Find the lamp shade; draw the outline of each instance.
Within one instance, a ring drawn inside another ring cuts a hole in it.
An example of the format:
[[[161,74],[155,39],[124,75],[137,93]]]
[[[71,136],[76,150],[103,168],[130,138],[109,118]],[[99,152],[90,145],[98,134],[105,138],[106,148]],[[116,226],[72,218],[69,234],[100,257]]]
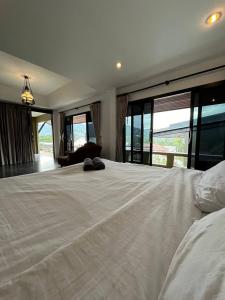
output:
[[[33,95],[30,84],[28,76],[24,76],[24,85],[21,93],[21,97],[22,103],[27,105],[31,105],[35,104],[34,96]]]

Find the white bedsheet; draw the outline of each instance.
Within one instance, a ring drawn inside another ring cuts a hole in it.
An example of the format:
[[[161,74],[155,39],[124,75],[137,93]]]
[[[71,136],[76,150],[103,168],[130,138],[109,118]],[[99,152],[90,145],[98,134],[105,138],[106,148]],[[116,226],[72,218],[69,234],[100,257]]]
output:
[[[190,228],[179,246],[173,258],[165,281],[159,297],[160,300],[172,300],[176,299],[183,300],[225,300],[225,216],[225,208],[208,215],[200,220],[195,222]]]
[[[177,169],[168,170],[164,169],[116,163],[106,161],[106,170],[93,172],[83,172],[80,165],[67,167],[59,170],[4,179],[0,181],[0,299],[9,300],[56,299],[156,299],[166,275],[173,255],[185,233],[194,220],[201,217],[201,213],[192,203],[194,195],[194,182],[199,179],[200,172]]]

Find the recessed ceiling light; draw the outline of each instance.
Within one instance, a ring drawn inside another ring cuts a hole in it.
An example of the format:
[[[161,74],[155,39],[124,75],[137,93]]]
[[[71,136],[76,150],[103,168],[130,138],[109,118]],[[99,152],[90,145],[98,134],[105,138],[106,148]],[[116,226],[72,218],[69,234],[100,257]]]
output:
[[[218,11],[219,12],[215,12],[208,16],[206,20],[206,24],[208,25],[212,25],[216,23],[220,20],[222,16],[222,12]]]
[[[116,67],[118,70],[122,68],[122,63],[121,62],[117,62],[116,65]]]

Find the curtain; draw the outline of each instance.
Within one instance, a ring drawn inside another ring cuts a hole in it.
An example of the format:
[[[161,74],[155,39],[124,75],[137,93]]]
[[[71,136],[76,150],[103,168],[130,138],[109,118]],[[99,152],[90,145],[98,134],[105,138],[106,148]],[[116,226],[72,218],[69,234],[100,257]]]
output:
[[[64,112],[60,112],[60,143],[59,152],[59,156],[63,156],[64,154],[65,147],[64,134],[64,126],[65,118],[65,114]]]
[[[117,132],[116,151],[116,161],[121,162],[123,161],[123,130],[125,122],[126,114],[127,114],[128,102],[128,96],[126,95],[122,96],[117,97]]]
[[[0,165],[11,165],[13,164],[29,162],[34,160],[34,157],[32,141],[32,121],[31,110],[27,107],[22,106],[13,104],[4,103],[0,103]]]
[[[101,104],[100,102],[97,102],[92,104],[91,103],[90,107],[92,118],[93,124],[94,124],[96,139],[96,144],[101,145],[101,127],[100,129],[101,121]]]

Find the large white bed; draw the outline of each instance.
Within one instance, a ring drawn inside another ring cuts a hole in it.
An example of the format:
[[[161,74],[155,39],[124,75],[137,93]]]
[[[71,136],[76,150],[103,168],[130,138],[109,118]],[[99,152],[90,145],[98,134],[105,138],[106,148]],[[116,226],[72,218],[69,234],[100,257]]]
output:
[[[28,300],[39,299],[43,300],[100,299],[148,299],[152,300],[157,299],[168,271],[173,256],[185,234],[194,221],[202,217],[202,213],[193,203],[195,186],[200,179],[201,172],[176,168],[168,169],[139,165],[123,164],[104,160],[107,169],[101,171],[83,172],[81,164],[46,172],[15,177],[0,180],[0,300]]]

